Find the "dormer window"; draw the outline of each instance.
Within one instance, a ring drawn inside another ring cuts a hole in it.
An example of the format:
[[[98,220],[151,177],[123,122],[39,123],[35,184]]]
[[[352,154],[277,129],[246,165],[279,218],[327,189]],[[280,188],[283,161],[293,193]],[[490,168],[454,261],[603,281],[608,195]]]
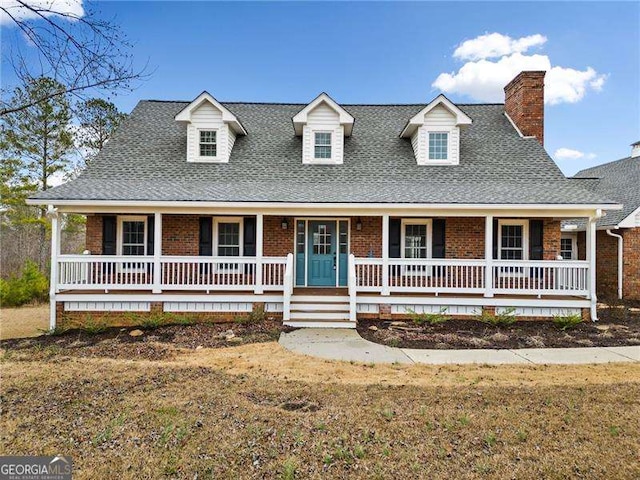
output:
[[[458,107],[447,99],[444,95],[440,95],[408,121],[399,137],[410,139],[415,156],[418,165],[458,165],[460,161],[460,130],[471,124],[472,120]]]
[[[302,164],[335,165],[342,164],[344,159],[344,139],[352,134],[354,119],[350,114],[327,95],[323,93],[295,115],[292,119],[296,135],[302,136]]]
[[[235,115],[205,91],[193,101],[182,109],[175,117],[176,121],[186,124],[187,138],[186,158],[187,162],[210,163],[228,163],[237,135],[247,135],[246,131]]]
[[[314,145],[314,159],[331,159],[331,132],[315,132],[314,135],[315,140]]]
[[[448,132],[429,132],[428,141],[428,156],[429,160],[448,160],[448,140],[449,136]]]
[[[200,130],[200,143],[199,148],[201,157],[217,157],[217,132],[214,130]]]

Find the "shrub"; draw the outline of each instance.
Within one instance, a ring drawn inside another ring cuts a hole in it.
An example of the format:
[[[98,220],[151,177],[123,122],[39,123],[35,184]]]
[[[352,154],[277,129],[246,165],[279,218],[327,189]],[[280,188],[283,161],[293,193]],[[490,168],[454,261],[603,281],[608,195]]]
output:
[[[577,313],[574,314],[557,315],[553,317],[553,322],[559,329],[563,331],[574,328],[583,321],[582,316]]]
[[[0,305],[7,307],[23,305],[27,303],[34,302],[46,301],[48,294],[48,281],[45,275],[39,269],[36,263],[27,260],[22,270],[20,277],[11,277],[6,280],[0,280]]]
[[[100,319],[96,321],[91,315],[86,315],[82,324],[84,331],[90,334],[98,334],[103,332],[107,330],[108,326],[104,319]]]
[[[475,319],[481,322],[497,327],[505,327],[514,324],[517,320],[514,307],[509,307],[501,313],[492,314],[483,309],[481,313],[475,316]]]
[[[142,317],[139,323],[139,326],[146,329],[154,329],[162,326],[167,323],[167,319],[164,314],[160,313],[161,314],[150,314],[152,315]]]
[[[442,307],[438,313],[425,313],[419,314],[414,311],[410,309],[406,310],[413,322],[417,325],[421,326],[425,324],[435,325],[440,324],[445,322],[450,318],[446,315],[447,307]]]

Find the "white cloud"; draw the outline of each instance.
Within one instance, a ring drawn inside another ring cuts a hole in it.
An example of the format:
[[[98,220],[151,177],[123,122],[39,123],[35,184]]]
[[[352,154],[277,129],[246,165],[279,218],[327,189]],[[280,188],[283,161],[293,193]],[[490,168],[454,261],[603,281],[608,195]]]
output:
[[[515,39],[496,33],[484,35],[464,42],[454,51],[454,57],[468,60],[457,72],[441,73],[431,85],[446,93],[454,93],[466,95],[478,101],[491,102],[504,102],[504,86],[520,72],[524,70],[543,70],[547,72],[545,80],[545,103],[552,105],[563,103],[574,103],[583,99],[588,90],[601,91],[607,76],[599,73],[591,67],[581,70],[559,66],[553,66],[548,55],[524,53],[533,46],[545,44],[546,40],[544,36],[538,34]]]
[[[560,160],[567,160],[588,159],[592,159],[596,157],[595,153],[590,153],[586,154],[578,150],[563,147],[556,150],[553,155],[555,159]]]
[[[63,15],[70,20],[78,19],[84,16],[83,0],[23,0],[27,5],[34,8],[47,10],[41,13],[45,16],[59,16]],[[0,11],[0,25],[10,25],[15,23],[11,17],[17,20],[33,20],[41,17],[30,9],[22,5],[15,0],[0,0],[0,6],[3,8]]]
[[[497,33],[492,33],[479,36],[470,40],[465,41],[457,47],[453,54],[454,58],[473,61],[483,59],[501,57],[507,55],[526,52],[530,47],[543,45],[548,40],[545,36],[538,34],[528,36],[517,39],[512,39],[511,37]]]

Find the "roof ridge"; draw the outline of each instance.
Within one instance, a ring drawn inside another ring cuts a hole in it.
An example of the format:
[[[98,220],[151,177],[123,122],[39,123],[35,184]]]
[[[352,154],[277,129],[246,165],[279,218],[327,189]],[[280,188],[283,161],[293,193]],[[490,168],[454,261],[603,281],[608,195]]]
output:
[[[308,103],[288,102],[268,102],[246,101],[220,101],[221,104],[233,104],[256,105],[280,105],[293,106],[308,105]],[[424,103],[343,103],[345,104],[340,103],[341,106],[386,106],[390,107],[401,106],[405,106],[409,107],[414,106],[420,106],[427,105],[428,101]],[[194,100],[176,100],[154,99],[142,99],[138,102],[170,103],[190,103]],[[503,106],[504,103],[453,103],[458,106]]]

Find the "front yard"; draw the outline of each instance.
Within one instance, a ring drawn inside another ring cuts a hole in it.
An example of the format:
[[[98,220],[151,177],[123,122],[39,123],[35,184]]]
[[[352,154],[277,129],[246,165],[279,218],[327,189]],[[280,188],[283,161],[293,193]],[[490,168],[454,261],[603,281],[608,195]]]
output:
[[[638,441],[640,437],[640,364],[613,364],[589,366],[437,366],[361,365],[320,360],[288,353],[272,341],[222,348],[198,348],[197,341],[180,348],[156,339],[118,342],[106,337],[94,342],[82,336],[77,342],[3,343],[0,454],[68,454],[73,456],[76,478],[423,478],[639,478]],[[134,348],[144,348],[144,355],[138,355]]]

